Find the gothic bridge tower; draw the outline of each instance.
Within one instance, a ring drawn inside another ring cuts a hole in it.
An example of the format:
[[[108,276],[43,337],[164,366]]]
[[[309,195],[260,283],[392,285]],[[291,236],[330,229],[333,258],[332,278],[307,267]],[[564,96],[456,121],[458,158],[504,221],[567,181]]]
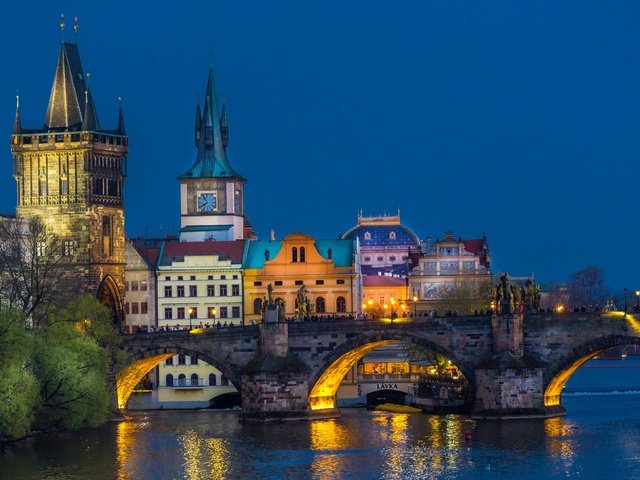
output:
[[[227,157],[227,148],[229,141],[229,133],[225,104],[219,111],[212,67],[210,66],[202,112],[199,103],[196,110],[195,129],[195,145],[197,149],[197,156],[192,166],[184,173],[178,177],[180,184],[181,222],[180,241],[227,240],[238,240],[250,238],[253,234],[244,212],[244,185],[247,180],[234,170]]]
[[[125,257],[124,198],[123,182],[126,175],[126,160],[128,144],[121,107],[117,129],[111,130],[103,129],[100,124],[86,77],[82,68],[77,43],[67,43],[62,42],[43,128],[27,129],[22,127],[18,101],[11,143],[13,162],[13,174],[17,183],[17,217],[26,219],[38,216],[43,219],[49,230],[57,235],[61,241],[64,255],[68,257],[69,279],[66,286],[74,293],[90,293],[114,311],[114,320],[120,323],[124,320],[123,308]]]

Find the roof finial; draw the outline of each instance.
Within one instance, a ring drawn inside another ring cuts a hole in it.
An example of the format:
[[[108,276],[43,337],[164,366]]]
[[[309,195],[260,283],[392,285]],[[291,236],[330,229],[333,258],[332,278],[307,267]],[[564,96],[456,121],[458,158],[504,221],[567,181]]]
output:
[[[61,31],[62,38],[62,42],[64,42],[64,30],[65,24],[64,17],[64,13],[61,13],[60,17],[61,17],[60,23],[59,24]]]
[[[20,108],[19,107],[19,98],[20,100],[19,90],[16,90],[16,109]]]
[[[86,84],[88,90],[90,82],[91,75],[90,71],[89,73],[88,71],[85,76],[86,76],[87,81]]]
[[[77,43],[77,39],[79,27],[78,21],[78,17],[76,15],[74,18],[74,27],[73,25],[75,39],[76,45]]]
[[[85,92],[85,103],[88,103],[88,89],[89,88],[85,89],[84,94]]]

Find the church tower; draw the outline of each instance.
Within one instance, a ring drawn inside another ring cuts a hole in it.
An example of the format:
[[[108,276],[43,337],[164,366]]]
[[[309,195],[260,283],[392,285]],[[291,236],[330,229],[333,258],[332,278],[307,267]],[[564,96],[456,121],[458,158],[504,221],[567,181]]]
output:
[[[213,67],[210,66],[202,112],[198,103],[196,111],[195,126],[195,143],[197,154],[195,161],[189,170],[178,177],[180,184],[181,218],[180,241],[226,240],[236,240],[248,238],[252,235],[252,230],[245,217],[244,210],[244,185],[247,180],[234,170],[228,160],[226,151],[229,141],[229,133],[225,104],[219,111],[214,81]]]
[[[68,257],[69,280],[67,286],[70,291],[94,295],[113,310],[115,321],[123,322],[124,270],[125,266],[124,197],[123,184],[126,173],[126,160],[128,144],[121,107],[117,129],[111,130],[101,128],[87,80],[82,68],[77,43],[67,43],[62,40],[43,129],[23,129],[18,101],[11,142],[13,161],[13,175],[17,183],[17,217],[27,219],[38,216],[43,219],[49,230],[57,235],[61,241],[64,255]]]

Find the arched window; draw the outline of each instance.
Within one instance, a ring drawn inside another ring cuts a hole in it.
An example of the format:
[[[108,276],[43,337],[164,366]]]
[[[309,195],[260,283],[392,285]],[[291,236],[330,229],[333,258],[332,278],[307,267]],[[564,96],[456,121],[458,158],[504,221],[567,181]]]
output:
[[[186,378],[185,374],[179,374],[177,382],[178,386],[185,386],[186,384]]]
[[[197,374],[195,373],[194,372],[191,376],[191,386],[198,386],[199,382],[199,379]]]
[[[305,262],[305,247],[300,247],[300,262]]]
[[[396,233],[393,231],[392,230],[389,234],[389,239],[391,240],[395,240],[396,238]]]
[[[172,387],[173,385],[173,375],[171,374],[167,374],[166,376],[166,380],[165,385],[168,387]]]
[[[325,311],[325,301],[323,297],[317,297],[315,303],[315,309],[317,313],[324,313]]]
[[[369,232],[365,232],[364,235],[364,240],[371,240],[371,233]]]
[[[294,247],[292,249],[292,262],[297,262],[297,249],[298,248]]]
[[[253,303],[253,313],[256,314],[260,314],[262,309],[262,301],[260,298],[256,298]]]
[[[217,386],[216,375],[212,373],[210,374],[209,375],[209,385],[212,386]]]
[[[222,386],[226,386],[229,385],[229,382],[225,375],[221,375],[221,384]]]
[[[336,311],[339,312],[346,312],[346,302],[344,297],[341,296],[337,298],[336,303]]]

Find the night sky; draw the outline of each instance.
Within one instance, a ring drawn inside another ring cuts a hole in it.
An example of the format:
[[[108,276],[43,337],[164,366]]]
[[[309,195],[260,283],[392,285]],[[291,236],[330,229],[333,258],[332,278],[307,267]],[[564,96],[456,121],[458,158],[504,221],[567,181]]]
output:
[[[85,72],[91,72],[91,88],[103,129],[117,127],[117,97],[121,95],[130,144],[128,177],[126,181],[126,232],[130,236],[177,234],[179,226],[179,191],[177,179],[194,161],[193,126],[197,96],[203,97],[210,55],[214,66],[219,98],[226,97],[230,127],[229,158],[233,167],[248,179],[245,192],[247,216],[261,238],[267,238],[272,227],[279,238],[298,230],[319,238],[335,238],[355,224],[360,208],[365,215],[393,214],[400,208],[402,222],[422,237],[442,237],[445,229],[465,238],[478,238],[486,231],[493,256],[493,270],[537,277],[542,283],[563,280],[573,271],[595,264],[604,269],[607,283],[616,290],[640,288],[636,188],[639,180],[640,2],[634,1],[416,1],[410,2],[346,1],[165,2],[161,1],[57,2],[43,1],[7,2],[0,19],[3,66],[0,82],[0,129],[5,135],[5,154],[0,171],[0,212],[14,213],[16,197],[9,146],[17,89],[20,95],[23,128],[42,128],[60,44],[59,14],[66,13],[65,40],[73,41],[73,16],[79,16],[78,44]]]

